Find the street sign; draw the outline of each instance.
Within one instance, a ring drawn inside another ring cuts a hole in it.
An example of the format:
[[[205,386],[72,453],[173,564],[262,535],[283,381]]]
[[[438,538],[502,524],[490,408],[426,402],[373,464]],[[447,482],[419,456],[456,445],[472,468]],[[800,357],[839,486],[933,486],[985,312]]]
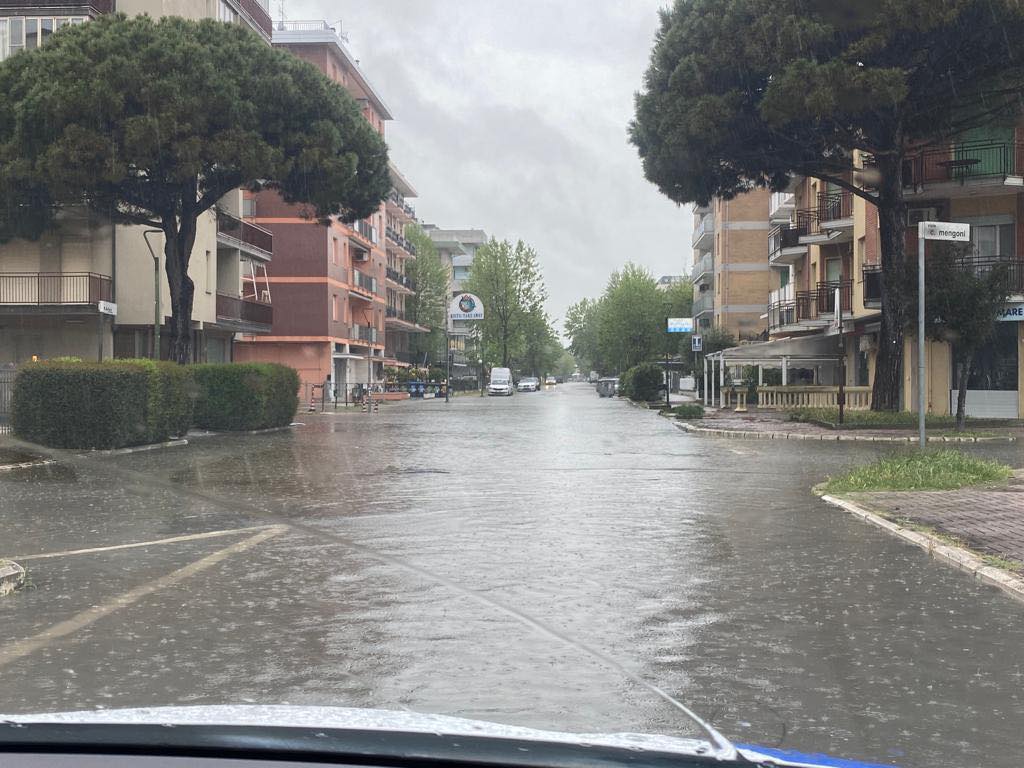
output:
[[[482,302],[476,295],[469,293],[461,293],[454,296],[449,307],[449,316],[451,321],[478,320],[484,319],[484,308]]]
[[[691,338],[691,352],[702,352],[702,336],[698,335],[693,335]]]
[[[112,316],[116,316],[117,312],[117,304],[115,303],[104,301],[99,301],[97,307],[99,313]]]
[[[667,318],[667,333],[692,333],[694,329],[694,324],[692,316],[685,318]]]
[[[1024,303],[1016,303],[1004,307],[998,319],[1004,321],[1020,322],[1024,321]]]
[[[959,242],[970,242],[970,225],[961,223],[923,221],[918,223],[918,238],[925,240],[941,240]]]

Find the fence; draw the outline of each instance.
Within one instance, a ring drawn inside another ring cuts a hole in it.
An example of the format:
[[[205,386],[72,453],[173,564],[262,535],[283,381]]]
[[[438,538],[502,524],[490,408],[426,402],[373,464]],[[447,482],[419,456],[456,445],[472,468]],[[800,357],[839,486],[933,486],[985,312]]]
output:
[[[763,408],[773,408],[782,409],[797,408],[838,407],[838,386],[812,385],[808,386],[762,386],[757,388],[758,407]],[[871,387],[861,386],[845,386],[846,408],[852,410],[869,410],[871,402]]]
[[[16,370],[12,367],[0,367],[0,434],[8,434],[10,431],[10,408],[14,381]]]

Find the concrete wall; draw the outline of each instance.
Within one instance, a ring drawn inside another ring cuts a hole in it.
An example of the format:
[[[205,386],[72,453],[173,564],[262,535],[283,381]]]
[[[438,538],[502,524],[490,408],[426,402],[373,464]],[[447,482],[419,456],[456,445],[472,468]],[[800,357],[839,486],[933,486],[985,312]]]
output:
[[[34,355],[42,359],[67,356],[79,357],[87,361],[97,361],[100,335],[103,340],[103,359],[109,359],[113,352],[110,317],[84,314],[83,316],[0,316],[0,364],[26,362]]]

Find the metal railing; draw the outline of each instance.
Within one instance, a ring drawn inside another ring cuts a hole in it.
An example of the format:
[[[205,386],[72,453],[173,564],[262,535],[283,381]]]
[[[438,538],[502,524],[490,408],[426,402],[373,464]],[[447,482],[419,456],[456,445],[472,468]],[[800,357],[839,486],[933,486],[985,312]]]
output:
[[[223,293],[217,291],[216,298],[216,315],[220,318],[270,326],[273,321],[273,312],[271,304],[258,301],[254,299],[244,298]]]
[[[903,186],[918,188],[928,183],[955,182],[962,183],[969,179],[976,178],[1004,177],[1012,175],[1020,175],[1024,166],[1024,142],[967,142],[929,149],[908,155],[904,160],[902,170]]]
[[[971,255],[957,260],[958,266],[979,276],[987,274],[998,267],[1004,269],[1009,293],[1018,294],[1024,293],[1024,258],[1007,256],[977,256]]]
[[[395,245],[403,249],[415,257],[417,253],[415,245],[396,230],[388,226],[385,233],[387,238]]]
[[[352,229],[358,234],[373,244],[377,244],[379,240],[377,228],[363,219],[358,219],[351,224]]]
[[[405,311],[396,307],[390,305],[386,307],[386,317],[406,321],[406,316]]]
[[[795,296],[793,299],[768,304],[768,325],[769,329],[776,329],[797,323]]]
[[[365,341],[372,343],[376,343],[378,338],[378,332],[376,328],[372,326],[356,325],[352,325],[350,339]]]
[[[818,193],[818,217],[820,221],[827,222],[853,218],[853,196],[851,192],[844,190],[839,192],[824,192]]]
[[[880,307],[882,298],[882,268],[880,264],[865,264],[862,268],[862,296],[865,307]]]
[[[817,284],[816,314],[834,314],[836,310],[836,291],[838,288],[842,312],[847,314],[852,311],[852,291],[853,283],[849,279],[837,281],[821,282]]]
[[[404,213],[411,218],[415,220],[415,209],[410,205],[408,203],[402,195],[393,189],[389,196],[390,201],[397,207],[403,210]]]
[[[784,248],[797,247],[801,245],[799,238],[806,232],[797,223],[781,224],[774,227],[769,231],[769,255],[770,259],[776,258]]]
[[[816,207],[812,209],[800,209],[794,212],[794,224],[796,229],[800,232],[799,236],[801,237],[821,234],[819,211]]]
[[[249,222],[245,221],[218,209],[216,213],[217,223],[217,233],[231,238],[242,244],[247,245],[261,252],[269,259],[273,254],[273,235],[270,231]]]
[[[401,286],[410,290],[415,290],[415,284],[413,280],[406,275],[399,272],[391,267],[386,267],[386,278]]]
[[[91,272],[75,273],[66,272],[50,273],[8,273],[0,274],[0,305],[72,305],[95,304],[101,301],[111,301],[111,277]]]
[[[376,278],[365,274],[359,270],[353,268],[352,273],[352,284],[356,289],[366,293],[373,294],[377,292],[377,282]]]
[[[10,432],[10,408],[16,371],[13,365],[8,365],[0,364],[0,434],[6,434]]]

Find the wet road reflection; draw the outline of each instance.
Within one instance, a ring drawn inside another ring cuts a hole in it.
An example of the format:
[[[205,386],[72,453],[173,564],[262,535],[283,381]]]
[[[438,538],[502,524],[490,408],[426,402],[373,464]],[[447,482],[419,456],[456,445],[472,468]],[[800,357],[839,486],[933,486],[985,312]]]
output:
[[[877,454],[877,445],[725,441],[687,436],[656,415],[598,397],[584,384],[502,399],[457,398],[454,402],[388,405],[378,414],[312,415],[295,431],[248,437],[202,437],[186,448],[88,460],[0,477],[5,555],[169,539],[190,533],[288,522],[291,529],[137,602],[0,668],[5,711],[250,701],[405,708],[565,730],[696,733],[686,720],[629,677],[657,684],[700,712],[736,741],[788,746],[909,765],[1014,764],[1023,742],[1024,606],[813,498],[808,489],[825,475]],[[0,623],[19,640],[217,551],[246,534],[37,561],[31,570],[34,587],[0,603]],[[998,445],[984,449],[1022,466],[1020,448]]]

